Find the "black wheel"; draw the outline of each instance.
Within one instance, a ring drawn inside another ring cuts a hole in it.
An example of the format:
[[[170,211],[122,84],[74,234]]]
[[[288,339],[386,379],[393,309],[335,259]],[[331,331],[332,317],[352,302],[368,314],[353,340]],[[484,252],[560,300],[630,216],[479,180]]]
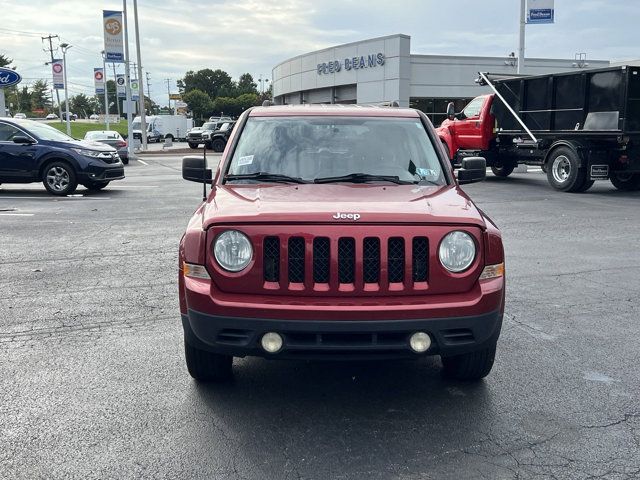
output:
[[[125,164],[125,165],[129,164],[129,159],[130,158],[126,157],[121,159],[123,164]]]
[[[460,380],[479,380],[487,376],[490,372],[494,363],[496,348],[494,344],[492,347],[477,351],[455,356],[441,358],[443,365],[443,373],[445,377]]]
[[[171,134],[167,134],[165,137],[165,139],[170,139],[172,141],[176,140],[175,139],[173,135]]]
[[[223,140],[218,138],[218,139],[213,140],[212,144],[212,148],[214,152],[219,153],[223,152],[226,145],[226,144]]]
[[[213,147],[211,143],[212,142],[206,142],[205,144],[205,148],[211,150]]]
[[[509,176],[514,170],[516,165],[512,164],[505,164],[501,162],[497,162],[490,168],[495,176],[505,178]]]
[[[589,181],[586,170],[587,169],[581,168],[579,156],[573,149],[566,147],[559,147],[552,152],[547,163],[547,177],[548,181],[552,187],[558,190],[566,192],[579,192],[585,183]]]
[[[618,173],[615,172],[611,174],[610,180],[613,185],[619,190],[624,191],[636,191],[640,190],[640,174],[636,173],[635,174],[629,173],[618,172]]]
[[[199,145],[195,143],[189,143],[189,147],[192,149],[197,149]]]
[[[198,349],[190,345],[185,338],[185,357],[188,371],[193,378],[199,381],[207,381],[220,382],[232,378],[232,369],[233,357],[231,356],[217,354],[203,350]]]
[[[76,190],[78,184],[75,172],[71,165],[63,161],[54,161],[46,166],[43,171],[42,178],[43,183],[48,192],[54,195],[63,196],[71,194]]]
[[[107,182],[94,182],[82,184],[89,190],[92,191],[99,191],[107,187],[110,182],[106,181]]]

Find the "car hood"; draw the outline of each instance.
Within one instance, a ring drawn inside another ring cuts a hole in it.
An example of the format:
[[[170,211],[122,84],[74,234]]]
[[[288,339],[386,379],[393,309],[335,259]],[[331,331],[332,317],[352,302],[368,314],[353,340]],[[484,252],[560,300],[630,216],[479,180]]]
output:
[[[341,184],[276,185],[224,185],[215,187],[202,210],[203,228],[218,224],[271,223],[311,223],[315,224],[358,223],[403,223],[459,224],[485,226],[484,218],[473,203],[460,188],[454,185],[443,186]]]
[[[79,148],[92,150],[99,151],[112,152],[116,150],[113,147],[106,144],[95,141],[83,140],[73,140],[75,141],[55,142],[48,142],[52,145],[64,148]]]

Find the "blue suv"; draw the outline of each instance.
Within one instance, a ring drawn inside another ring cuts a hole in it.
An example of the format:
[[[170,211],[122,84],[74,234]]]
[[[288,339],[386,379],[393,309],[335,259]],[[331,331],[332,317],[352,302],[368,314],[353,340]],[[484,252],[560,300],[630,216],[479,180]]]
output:
[[[41,181],[49,193],[62,196],[72,194],[80,184],[93,191],[104,189],[112,180],[124,179],[124,167],[116,150],[112,147],[101,143],[76,140],[44,123],[33,121],[0,118],[0,183],[29,183]]]

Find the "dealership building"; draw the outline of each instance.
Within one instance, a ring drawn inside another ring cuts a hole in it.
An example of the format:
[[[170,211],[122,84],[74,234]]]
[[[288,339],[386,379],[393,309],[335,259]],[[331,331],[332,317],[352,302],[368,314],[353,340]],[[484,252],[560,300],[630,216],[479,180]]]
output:
[[[516,74],[517,60],[514,56],[494,57],[411,54],[411,37],[402,33],[337,46],[308,53],[286,60],[274,67],[272,74],[274,102],[278,104],[327,103],[352,104],[366,104],[398,101],[401,106],[409,106],[420,109],[428,115],[434,124],[438,124],[444,119],[447,103],[453,101],[458,112],[471,98],[490,90],[475,83],[478,71],[495,73]],[[526,58],[523,73],[532,75],[608,66],[610,61],[575,59],[548,59]]]

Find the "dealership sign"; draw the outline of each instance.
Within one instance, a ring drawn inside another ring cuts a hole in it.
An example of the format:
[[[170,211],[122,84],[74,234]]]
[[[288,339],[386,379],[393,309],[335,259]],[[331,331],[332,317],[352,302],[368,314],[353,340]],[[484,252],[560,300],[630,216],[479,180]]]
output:
[[[103,18],[104,40],[105,59],[107,62],[118,63],[124,62],[123,24],[122,11],[113,11],[103,10]]]
[[[103,68],[94,68],[94,79],[95,95],[105,94],[105,85],[104,72]]]
[[[0,88],[3,88],[15,85],[21,82],[22,78],[18,73],[13,70],[6,68],[0,68]]]
[[[53,85],[54,89],[64,89],[64,67],[63,60],[59,59],[53,59],[52,64]]]
[[[347,71],[360,69],[371,68],[384,65],[385,61],[385,57],[383,53],[376,53],[365,56],[358,56],[346,58],[343,61],[337,60],[317,64],[317,72],[319,75],[337,73],[343,69]]]
[[[527,23],[532,24],[554,23],[554,0],[527,0]]]
[[[118,74],[116,77],[117,98],[126,98],[126,86],[125,75],[123,74]]]

